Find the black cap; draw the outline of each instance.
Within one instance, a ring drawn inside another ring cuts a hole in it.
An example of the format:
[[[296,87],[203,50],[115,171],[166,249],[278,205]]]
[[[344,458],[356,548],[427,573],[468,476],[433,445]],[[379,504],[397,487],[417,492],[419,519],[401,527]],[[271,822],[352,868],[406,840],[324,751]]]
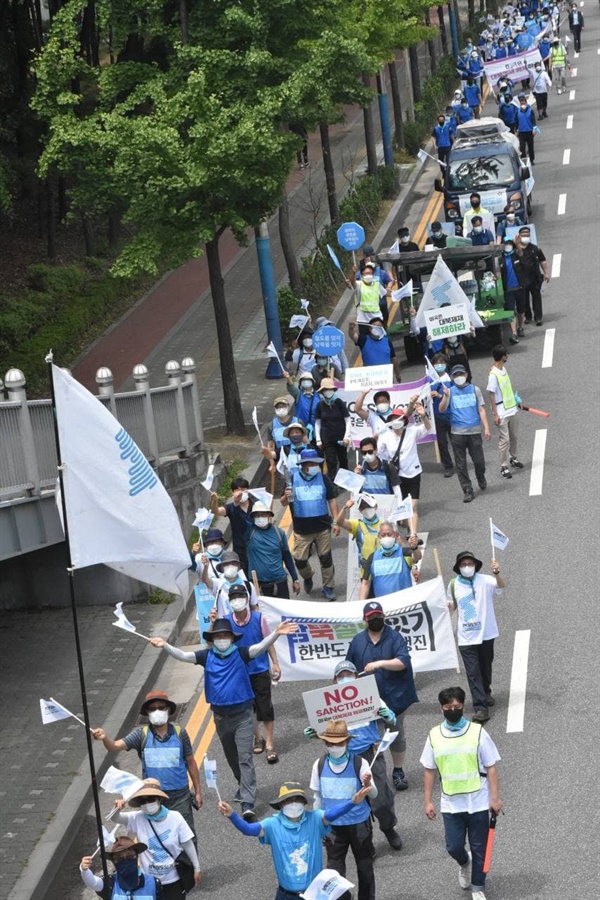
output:
[[[382,606],[379,602],[375,601],[368,601],[363,608],[363,618],[368,618],[371,616],[376,614],[383,615],[384,611]]]
[[[465,367],[461,364],[457,364],[451,369],[450,373],[450,377],[454,377],[452,376],[462,373],[467,374],[467,371]]]
[[[212,642],[216,633],[226,633],[232,636],[237,643],[243,636],[241,633],[234,632],[230,620],[223,618],[219,618],[214,621],[210,630],[203,632],[202,636],[204,641]]]

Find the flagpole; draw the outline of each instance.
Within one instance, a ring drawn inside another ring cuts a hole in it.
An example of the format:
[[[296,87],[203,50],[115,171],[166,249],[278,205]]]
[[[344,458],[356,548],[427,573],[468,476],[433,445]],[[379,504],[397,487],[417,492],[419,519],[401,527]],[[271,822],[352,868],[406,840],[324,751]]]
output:
[[[58,471],[60,488],[63,526],[67,556],[67,571],[79,676],[84,721],[86,728],[86,739],[92,789],[98,834],[99,847],[101,856],[104,881],[105,886],[109,883],[109,875],[103,834],[98,785],[93,753],[93,747],[81,647],[78,625],[78,620],[73,568],[69,534],[63,473],[64,465],[62,461],[56,402],[56,398],[52,367],[53,359],[52,350],[46,357],[50,387]]]

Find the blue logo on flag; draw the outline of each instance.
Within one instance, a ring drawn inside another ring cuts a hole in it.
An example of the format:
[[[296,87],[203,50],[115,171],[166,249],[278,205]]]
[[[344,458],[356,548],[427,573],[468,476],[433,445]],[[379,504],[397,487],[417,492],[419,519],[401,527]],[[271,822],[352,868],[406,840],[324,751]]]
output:
[[[433,297],[437,306],[441,306],[445,303],[450,303],[450,298],[448,294],[452,286],[452,280],[448,280],[432,290]]]
[[[128,459],[132,462],[128,471],[130,487],[129,496],[135,496],[147,488],[150,489],[157,485],[158,479],[147,460],[135,444],[133,440],[122,427],[115,436],[115,439],[121,449],[120,458],[125,460]]]

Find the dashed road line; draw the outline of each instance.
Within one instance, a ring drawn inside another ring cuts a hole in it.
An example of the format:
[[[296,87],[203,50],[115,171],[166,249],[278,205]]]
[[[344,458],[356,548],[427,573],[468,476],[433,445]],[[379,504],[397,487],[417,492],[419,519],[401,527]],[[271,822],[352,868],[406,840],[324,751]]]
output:
[[[563,153],[563,165],[568,165],[570,164],[570,160],[571,150],[569,149],[565,149]]]
[[[545,336],[541,368],[552,368],[555,337],[555,329],[546,329]]]
[[[515,632],[508,710],[507,719],[507,733],[523,732],[524,722],[529,650],[531,630],[521,630]]]
[[[546,445],[547,429],[541,429],[536,431],[534,441],[530,479],[530,483],[529,496],[540,496],[542,493],[544,470],[545,449]]]
[[[559,195],[557,215],[564,215],[566,210],[566,202],[567,194],[565,193]]]
[[[573,128],[573,122],[574,116],[572,115],[568,115],[566,125],[566,129],[569,130]]]
[[[571,101],[575,100],[576,91],[574,89],[569,92],[569,101]]]
[[[556,278],[560,277],[562,254],[558,253],[553,255],[551,273],[551,278]]]

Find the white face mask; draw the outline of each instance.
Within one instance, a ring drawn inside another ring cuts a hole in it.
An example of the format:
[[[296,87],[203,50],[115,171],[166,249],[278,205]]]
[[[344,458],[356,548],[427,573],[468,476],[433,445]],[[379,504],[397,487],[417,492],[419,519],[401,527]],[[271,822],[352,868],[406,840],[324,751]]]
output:
[[[391,424],[392,429],[396,431],[402,430],[405,426],[405,424],[406,424],[404,419],[396,419],[398,420],[394,420]]]
[[[400,238],[400,241],[405,244],[409,242],[409,236],[404,236]]]
[[[460,566],[460,572],[463,577],[468,578],[472,578],[475,573],[475,565],[466,565],[464,566]]]
[[[522,236],[520,239],[522,244],[526,246],[527,245],[530,243],[530,237],[526,237]]]
[[[331,399],[334,395],[335,394],[335,390],[334,390],[327,389],[322,392],[324,397],[327,399]]]
[[[377,517],[377,510],[373,508],[365,508],[362,512],[363,518],[370,521]]]
[[[241,612],[246,609],[246,600],[242,597],[238,597],[230,600],[230,604],[234,612]]]
[[[259,528],[266,528],[269,524],[270,520],[270,516],[254,516],[254,524]]]
[[[306,392],[311,391],[312,391],[314,386],[312,381],[300,381],[300,389]]]
[[[152,725],[160,726],[166,724],[168,720],[169,715],[168,710],[153,710],[148,715],[148,719]]]
[[[206,547],[208,553],[213,556],[220,556],[223,550],[223,545],[219,544],[211,544]]]
[[[371,274],[364,274],[362,277],[363,282],[366,284],[371,284],[373,281],[373,277],[375,277]]]
[[[346,752],[346,744],[327,747],[327,752],[330,757],[334,759],[340,759],[345,756]]]
[[[225,652],[231,645],[232,641],[228,638],[220,638],[218,639],[214,639],[213,644],[214,648],[220,652]]]
[[[390,408],[389,403],[379,403],[376,406],[377,413],[384,414],[388,412]]]
[[[396,538],[392,535],[393,536],[384,536],[380,538],[380,542],[381,546],[384,550],[390,550],[395,546],[396,542]]]
[[[236,577],[239,570],[237,565],[225,565],[223,568],[223,573],[225,577],[229,579],[233,579]]]
[[[282,418],[287,416],[289,411],[288,407],[284,406],[277,406],[279,407],[275,407],[275,412],[278,417]]]
[[[143,804],[142,808],[144,813],[147,815],[153,815],[159,812],[161,804],[160,801],[156,800],[149,803]]]
[[[467,382],[467,378],[464,376],[456,376],[454,379],[454,383],[458,386],[464,386]]]
[[[284,815],[288,818],[293,819],[299,818],[304,811],[305,804],[301,801],[293,802],[287,804],[282,807],[282,811]]]
[[[372,453],[366,453],[364,457],[364,459],[367,463],[371,463],[375,461],[376,460],[376,456],[374,452],[370,452]]]

